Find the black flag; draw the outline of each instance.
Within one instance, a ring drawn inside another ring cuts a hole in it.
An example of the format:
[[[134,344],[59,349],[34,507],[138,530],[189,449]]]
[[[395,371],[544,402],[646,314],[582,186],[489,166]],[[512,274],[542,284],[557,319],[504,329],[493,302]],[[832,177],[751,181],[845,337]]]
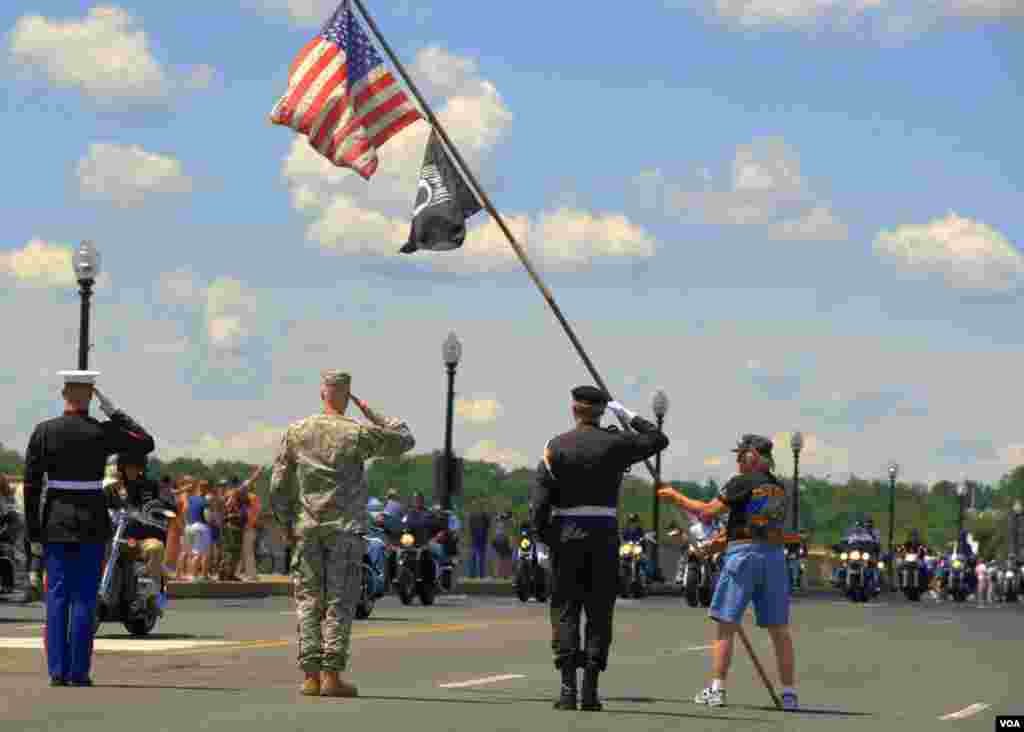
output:
[[[435,131],[432,130],[427,146],[419,180],[409,241],[400,249],[400,253],[412,253],[418,250],[447,251],[461,247],[466,235],[465,220],[481,210],[479,202],[452,163]]]

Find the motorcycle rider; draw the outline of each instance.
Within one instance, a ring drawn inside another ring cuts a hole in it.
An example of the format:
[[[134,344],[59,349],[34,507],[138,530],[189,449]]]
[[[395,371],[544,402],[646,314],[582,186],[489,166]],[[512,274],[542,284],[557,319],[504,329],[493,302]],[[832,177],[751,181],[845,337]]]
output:
[[[415,493],[413,499],[413,508],[409,510],[402,523],[413,535],[417,546],[426,545],[431,554],[439,564],[443,564],[447,561],[446,552],[441,543],[447,530],[447,526],[440,514],[439,510],[431,511],[426,508],[424,496],[420,493]]]
[[[14,489],[4,475],[0,474],[0,543],[6,544],[11,558],[12,588],[21,593],[22,602],[29,602],[33,594],[29,583],[27,558],[31,551],[25,551],[26,541],[25,523],[17,508]]]
[[[117,467],[121,486],[125,493],[125,499],[116,501],[115,506],[122,506],[141,512],[149,511],[156,507],[175,512],[176,508],[173,502],[166,499],[158,483],[145,477],[147,458],[142,452],[123,452],[118,454]],[[146,574],[162,588],[164,577],[163,563],[167,530],[131,521],[125,533],[125,538],[137,541],[136,547],[127,547],[122,554],[130,559],[142,559],[146,566]],[[162,606],[166,599],[162,591],[157,603]]]
[[[634,513],[629,515],[627,521],[627,525],[622,532],[622,541],[625,543],[633,543],[642,547],[643,551],[640,560],[640,569],[644,576],[651,580],[651,563],[648,556],[649,548],[648,543],[645,539],[645,533],[642,526],[639,514]]]

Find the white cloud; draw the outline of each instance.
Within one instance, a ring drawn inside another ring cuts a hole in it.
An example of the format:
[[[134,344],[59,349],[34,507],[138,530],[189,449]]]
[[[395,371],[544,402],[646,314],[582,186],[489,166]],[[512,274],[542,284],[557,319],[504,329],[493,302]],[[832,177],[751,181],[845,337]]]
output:
[[[158,447],[156,454],[162,459],[166,460],[184,456],[195,457],[211,463],[218,460],[236,460],[257,463],[268,463],[273,460],[285,428],[255,422],[242,431],[217,436],[209,433],[200,434],[194,441],[185,444]]]
[[[812,32],[824,29],[861,34],[865,31],[876,31],[885,34],[900,34],[927,29],[942,20],[994,20],[1024,17],[1024,5],[1017,0],[666,0],[669,6],[689,6],[707,12],[739,28],[750,29],[784,28]]]
[[[704,224],[721,225],[767,226],[769,238],[779,240],[833,240],[846,238],[846,228],[836,218],[827,204],[818,200],[802,173],[799,155],[785,140],[777,136],[757,138],[736,148],[726,182],[716,185],[714,176],[704,167],[695,170],[689,182],[671,180],[660,170],[645,170],[634,178],[634,194],[640,207],[659,210],[669,217],[686,216]]]
[[[838,220],[828,206],[817,205],[813,208],[798,218],[779,222],[769,226],[768,237],[773,240],[792,241],[839,241],[846,240],[849,235],[848,227]]]
[[[508,469],[513,469],[521,467],[534,467],[537,463],[522,452],[507,448],[500,448],[494,440],[483,440],[476,443],[464,453],[464,458],[468,460],[479,460],[499,464]]]
[[[214,75],[213,69],[206,65],[195,66],[181,78],[173,78],[153,56],[148,35],[127,10],[113,5],[100,5],[90,9],[84,18],[60,20],[37,15],[26,15],[19,18],[9,36],[9,50],[12,60],[24,71],[37,71],[55,86],[75,88],[94,100],[153,102],[179,89],[200,89],[208,86]]]
[[[87,153],[79,162],[76,170],[80,188],[83,194],[111,201],[124,207],[141,205],[148,195],[161,193],[187,193],[192,191],[192,179],[184,174],[181,162],[173,157],[149,152],[136,145],[128,146],[109,143],[91,143]]]
[[[22,248],[6,253],[0,253],[0,270],[19,281],[33,286],[46,287],[52,286],[63,287],[74,287],[76,280],[72,264],[72,248],[37,239],[33,239]]]
[[[205,296],[204,289],[197,280],[195,274],[189,270],[181,269],[175,271],[162,274],[158,284],[158,290],[161,300],[168,303],[183,304],[198,304],[203,302]]]
[[[305,138],[297,136],[283,165],[283,176],[290,187],[293,207],[312,218],[306,235],[326,250],[339,254],[395,256],[409,234],[412,203],[429,129],[421,120],[391,139],[380,151],[380,167],[368,185],[353,172],[335,167],[310,148]],[[513,118],[494,85],[479,76],[475,61],[434,46],[420,51],[412,68],[413,77],[421,80],[427,93],[445,98],[438,114],[468,164],[477,172],[504,135]],[[618,213],[595,213],[565,208],[547,212],[532,220],[525,214],[511,214],[505,219],[518,241],[551,266],[576,266],[597,257],[654,255],[655,241],[637,225]],[[518,259],[495,223],[482,213],[471,220],[467,239],[460,253],[441,255],[425,253],[412,256],[434,268],[450,271],[483,271],[518,267]]]
[[[834,476],[849,472],[851,463],[849,450],[829,443],[817,434],[803,432],[804,442],[800,455],[801,471],[813,471],[819,474],[830,473]],[[792,475],[793,467],[793,454],[790,446],[793,432],[778,432],[771,437],[774,446],[773,455],[776,462],[776,472],[780,475]]]
[[[1019,287],[1024,273],[1024,258],[1006,237],[986,224],[959,216],[951,211],[945,218],[937,219],[923,225],[905,225],[879,232],[874,242],[874,252],[908,270],[940,273],[951,286],[959,288],[1004,291]]]
[[[493,399],[456,399],[454,407],[456,415],[465,421],[481,425],[494,423],[503,411],[500,403]]]
[[[218,350],[231,351],[236,350],[250,334],[249,321],[255,310],[255,297],[240,280],[229,277],[218,277],[206,290],[206,323],[207,335],[212,346]]]
[[[243,4],[269,15],[284,15],[295,25],[305,27],[321,26],[331,15],[338,5],[338,0],[243,0]],[[422,23],[431,16],[432,12],[430,8],[422,3],[411,0],[392,0],[389,14],[401,17],[410,17],[418,23]]]

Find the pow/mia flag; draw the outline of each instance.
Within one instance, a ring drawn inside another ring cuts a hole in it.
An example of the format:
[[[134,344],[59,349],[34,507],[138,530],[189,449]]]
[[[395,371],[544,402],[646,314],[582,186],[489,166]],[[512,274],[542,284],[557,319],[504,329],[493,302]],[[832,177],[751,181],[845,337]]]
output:
[[[418,185],[409,240],[400,250],[401,253],[412,253],[418,250],[444,251],[460,248],[464,242],[466,234],[465,220],[481,210],[478,200],[450,160],[436,132],[432,131],[427,145]]]

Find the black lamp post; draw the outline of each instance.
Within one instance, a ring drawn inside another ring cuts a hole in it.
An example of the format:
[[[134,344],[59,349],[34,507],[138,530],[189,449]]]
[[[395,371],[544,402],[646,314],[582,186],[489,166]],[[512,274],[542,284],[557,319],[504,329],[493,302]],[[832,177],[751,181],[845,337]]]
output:
[[[653,573],[655,580],[660,582],[664,581],[660,568],[659,556],[660,552],[660,513],[657,492],[658,486],[661,482],[661,463],[662,451],[658,451],[656,455],[655,470],[656,478],[654,490],[652,509],[652,516],[655,538],[655,546],[653,554]],[[669,402],[667,395],[664,390],[657,390],[652,399],[652,410],[655,416],[659,431],[662,431],[664,420],[668,410]]]
[[[895,481],[900,467],[894,462],[889,465],[888,470],[890,481],[890,486],[888,548],[889,559],[887,566],[889,573],[889,587],[894,588],[894,539],[895,517]]]
[[[792,435],[791,442],[791,446],[794,458],[793,475],[794,497],[793,518],[794,528],[798,535],[800,531],[799,508],[800,495],[799,486],[799,456],[804,444],[804,439],[802,433],[798,431]]]
[[[960,543],[961,537],[963,533],[964,505],[964,499],[967,493],[967,488],[966,481],[961,481],[956,488],[956,492],[958,499],[958,527],[955,546],[955,552],[959,555]]]
[[[93,285],[99,272],[99,255],[92,241],[83,241],[80,245],[73,258],[73,265],[76,278],[80,286],[80,323],[78,361],[78,370],[88,370],[88,365],[90,311],[90,304]]]
[[[1011,551],[1015,557],[1019,556],[1021,547],[1019,546],[1020,530],[1020,524],[1024,507],[1019,499],[1014,501],[1012,508],[1013,516],[1012,524],[1013,528],[1010,543],[1010,547]]]
[[[452,451],[453,411],[454,393],[454,382],[455,372],[461,356],[462,346],[454,332],[450,332],[443,345],[442,350],[443,358],[447,369],[448,381],[445,444],[445,468],[446,482],[445,489],[442,493],[442,510],[447,511],[452,510],[451,494],[455,483],[455,463]]]

